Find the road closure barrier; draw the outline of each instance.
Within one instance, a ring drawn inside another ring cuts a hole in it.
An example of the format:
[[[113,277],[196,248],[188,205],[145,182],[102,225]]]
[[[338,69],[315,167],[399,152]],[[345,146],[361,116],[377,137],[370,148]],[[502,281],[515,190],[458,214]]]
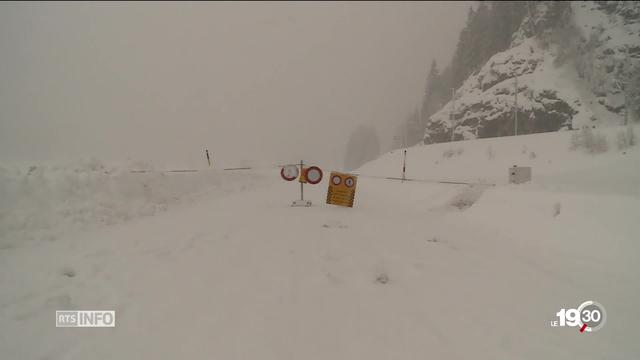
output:
[[[158,170],[141,170],[133,169],[128,171],[131,173],[188,173],[212,171],[242,171],[257,170],[280,169],[280,173],[283,179],[290,181],[297,179],[303,183],[310,183],[315,184],[319,183],[322,178],[320,167],[312,166],[307,168],[303,166],[304,171],[300,172],[300,163],[297,164],[282,164],[266,166],[231,167],[220,169],[206,168],[208,169],[180,169]],[[495,183],[450,180],[438,179],[428,179],[371,175],[359,173],[350,173],[356,177],[406,182],[427,183],[441,184],[460,185],[472,185],[495,186]],[[286,172],[287,177],[283,176],[283,172]],[[309,181],[310,174],[313,182]],[[296,169],[297,173],[293,174]]]

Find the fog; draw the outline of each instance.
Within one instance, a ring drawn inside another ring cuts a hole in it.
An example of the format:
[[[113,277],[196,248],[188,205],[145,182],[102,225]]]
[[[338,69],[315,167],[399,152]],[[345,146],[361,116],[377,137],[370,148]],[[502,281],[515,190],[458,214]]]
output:
[[[67,161],[71,159],[95,157],[109,162],[140,158],[185,166],[205,166],[204,147],[212,153],[215,166],[289,162],[301,159],[327,166],[341,166],[350,132],[360,124],[375,126],[383,151],[390,147],[394,129],[421,101],[425,79],[432,57],[442,66],[450,60],[460,31],[466,19],[469,3],[378,3],[4,3],[0,4],[0,162]]]

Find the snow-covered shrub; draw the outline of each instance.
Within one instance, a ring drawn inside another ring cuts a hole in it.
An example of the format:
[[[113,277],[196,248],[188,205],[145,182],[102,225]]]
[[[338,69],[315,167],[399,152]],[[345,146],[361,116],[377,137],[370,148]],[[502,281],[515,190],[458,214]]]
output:
[[[571,136],[570,149],[571,150],[573,151],[578,149],[581,145],[581,139],[580,134],[578,131],[574,131]]]
[[[605,135],[598,133],[592,133],[593,135],[585,144],[585,148],[588,153],[592,154],[603,153],[608,151],[608,143]]]
[[[460,156],[464,151],[465,150],[461,147],[460,147],[456,149],[450,148],[446,150],[442,153],[442,156],[445,158],[450,158],[454,156]]]
[[[454,149],[451,148],[446,150],[442,153],[442,156],[445,158],[450,158],[454,156],[455,154],[455,153]]]
[[[617,140],[617,146],[618,150],[625,150],[629,147],[626,136],[625,132],[621,131],[619,131],[616,136]]]
[[[557,217],[561,212],[561,203],[559,202],[555,202],[553,208],[553,217]]]
[[[629,126],[626,128],[627,138],[629,142],[629,146],[635,146],[637,143],[637,139],[635,134],[634,127],[630,126]]]
[[[495,157],[495,155],[491,146],[490,144],[487,148],[487,155],[488,159],[494,159]]]
[[[637,140],[632,126],[627,126],[624,130],[620,130],[617,134],[617,146],[619,150],[625,150],[628,148],[637,144]]]
[[[577,131],[572,134],[571,139],[570,149],[573,150],[582,149],[586,152],[590,154],[594,154],[603,153],[608,151],[608,143],[605,135],[597,132],[593,132],[590,127],[586,126],[581,129],[582,130]]]
[[[465,210],[475,204],[476,201],[481,197],[483,193],[487,186],[476,186],[472,185],[463,189],[454,197],[450,201],[450,206],[454,207],[460,210]]]

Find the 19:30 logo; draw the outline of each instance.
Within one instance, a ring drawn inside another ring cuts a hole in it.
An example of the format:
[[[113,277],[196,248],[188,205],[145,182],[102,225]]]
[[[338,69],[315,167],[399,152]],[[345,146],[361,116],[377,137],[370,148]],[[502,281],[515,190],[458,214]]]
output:
[[[591,300],[583,302],[577,309],[560,309],[560,311],[556,313],[558,320],[551,321],[551,327],[562,327],[566,326],[575,327],[579,327],[580,332],[594,332],[603,327],[606,321],[606,312],[604,308],[600,303]]]

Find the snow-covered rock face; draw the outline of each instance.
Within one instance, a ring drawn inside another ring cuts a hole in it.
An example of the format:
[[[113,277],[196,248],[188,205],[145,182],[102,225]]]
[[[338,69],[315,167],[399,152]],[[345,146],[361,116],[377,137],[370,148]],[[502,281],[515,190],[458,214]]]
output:
[[[576,100],[561,96],[554,86],[553,79],[547,78],[553,59],[545,50],[541,49],[535,38],[530,38],[513,48],[493,56],[478,73],[470,76],[456,92],[456,99],[431,117],[426,131],[425,142],[439,142],[480,137],[489,137],[511,135],[515,133],[515,108],[517,100],[518,116],[518,133],[532,133],[552,131],[570,127],[572,118],[577,111],[569,102]],[[518,91],[516,100],[516,75]]]
[[[573,4],[575,24],[581,32],[582,38],[578,46],[578,55],[576,63],[576,68],[580,77],[588,82],[590,90],[598,97],[597,102],[609,111],[619,115],[624,115],[625,107],[625,96],[624,92],[628,81],[634,73],[640,71],[640,2],[602,2],[592,3],[579,3]]]
[[[621,89],[623,78],[629,78],[640,55],[640,5],[633,3],[599,4],[591,2],[574,2],[567,11],[568,17],[576,26],[565,26],[563,30],[548,31],[550,12],[546,3],[539,3],[524,20],[519,30],[514,34],[511,48],[495,55],[478,71],[467,78],[461,87],[455,91],[455,99],[429,118],[424,138],[424,143],[433,143],[474,138],[514,135],[516,125],[516,105],[518,134],[545,132],[575,128],[588,124],[617,124],[623,122],[625,97]]]

